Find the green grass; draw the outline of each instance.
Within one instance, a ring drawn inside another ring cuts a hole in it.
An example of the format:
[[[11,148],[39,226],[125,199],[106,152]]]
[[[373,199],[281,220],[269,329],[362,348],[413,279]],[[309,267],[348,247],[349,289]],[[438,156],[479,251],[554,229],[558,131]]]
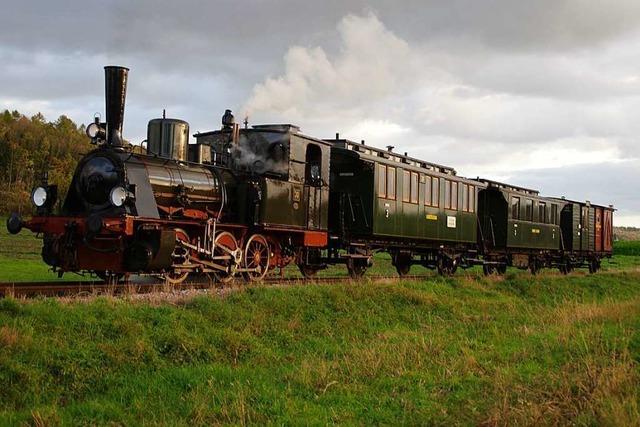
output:
[[[616,255],[635,256],[640,257],[640,241],[619,241],[614,243],[614,252]]]
[[[640,419],[640,274],[637,270],[587,274],[528,276],[508,272],[505,278],[470,275],[419,282],[359,283],[350,285],[275,287],[247,287],[224,298],[206,296],[144,302],[134,299],[102,297],[86,300],[0,300],[0,425],[110,424],[115,425],[163,424],[168,425],[257,424],[392,424],[488,425],[519,424],[638,425]]]
[[[0,217],[0,281],[5,282],[36,281],[83,280],[83,277],[75,274],[67,274],[60,280],[41,259],[42,240],[34,235],[28,230],[24,230],[20,233],[16,235],[9,234],[5,227],[6,219]],[[91,278],[86,277],[87,280]]]

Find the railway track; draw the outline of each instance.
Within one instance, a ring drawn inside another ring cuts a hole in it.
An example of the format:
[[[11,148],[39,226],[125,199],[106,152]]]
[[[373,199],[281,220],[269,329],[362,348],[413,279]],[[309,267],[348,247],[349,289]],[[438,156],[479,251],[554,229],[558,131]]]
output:
[[[27,297],[46,296],[50,297],[63,296],[138,293],[163,292],[170,292],[183,290],[234,287],[242,286],[246,282],[238,281],[227,284],[194,281],[177,285],[171,285],[161,281],[147,282],[128,282],[115,284],[98,281],[35,282],[0,283],[0,298],[9,296],[18,297]],[[261,282],[256,282],[257,285],[264,284],[276,285],[281,284],[285,285],[309,283],[316,284],[346,283],[365,280],[372,281],[390,281],[401,280],[397,275],[389,276],[377,275],[373,276],[366,276],[361,279],[355,280],[347,276],[341,276],[321,277],[306,279],[299,277],[267,277]],[[409,275],[403,277],[402,280],[417,280],[431,277],[427,275]]]

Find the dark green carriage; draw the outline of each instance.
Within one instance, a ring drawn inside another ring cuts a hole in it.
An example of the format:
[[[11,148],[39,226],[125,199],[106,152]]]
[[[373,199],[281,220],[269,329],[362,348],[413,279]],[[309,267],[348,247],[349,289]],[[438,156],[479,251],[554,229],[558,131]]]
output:
[[[602,206],[592,204],[588,201],[584,202],[561,199],[557,199],[566,204],[561,213],[562,247],[574,265],[582,265],[587,264],[592,273],[599,269],[601,259],[612,255],[612,244],[613,230],[612,219],[614,210],[612,206]]]
[[[475,244],[477,239],[476,202],[477,192],[484,184],[456,176],[453,169],[418,160],[389,151],[382,150],[345,140],[330,140],[333,144],[331,160],[332,164],[331,176],[332,202],[330,222],[335,230],[348,236],[367,238],[385,243],[386,247],[395,244],[407,244],[409,249],[414,246],[433,247],[445,243]]]
[[[457,176],[453,169],[395,153],[391,150],[383,150],[337,138],[329,141],[333,144],[331,152],[331,184],[329,230],[334,239],[332,246],[348,250],[348,257],[371,256],[371,252],[377,250],[389,252],[393,263],[400,275],[408,274],[412,264],[420,264],[428,268],[436,268],[443,274],[453,273],[458,266],[468,267],[479,262],[477,248],[477,192],[484,184]]]
[[[541,197],[537,191],[486,180],[479,180],[489,185],[479,193],[478,212],[482,242],[487,249],[530,250],[559,250],[561,243],[560,218],[559,213],[564,205],[562,201]]]

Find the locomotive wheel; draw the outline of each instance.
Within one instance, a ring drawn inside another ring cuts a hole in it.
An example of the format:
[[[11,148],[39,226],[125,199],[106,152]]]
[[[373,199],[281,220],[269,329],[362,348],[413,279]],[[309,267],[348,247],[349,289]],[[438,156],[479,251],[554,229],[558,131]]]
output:
[[[213,253],[214,257],[223,256],[231,257],[228,259],[218,259],[214,260],[215,263],[227,267],[227,271],[216,271],[213,275],[216,281],[223,283],[227,283],[232,280],[233,280],[235,272],[234,265],[237,264],[233,255],[238,248],[238,243],[234,236],[228,232],[224,231],[217,234],[214,241],[215,248]]]
[[[188,249],[184,248],[177,243],[171,257],[174,265],[189,264],[190,253]],[[176,266],[172,270],[162,275],[162,279],[168,283],[173,285],[182,283],[188,276],[189,272],[185,272],[177,271]],[[189,237],[185,230],[180,229],[176,229],[176,242],[181,241],[190,242]]]
[[[265,237],[261,235],[255,234],[247,241],[245,248],[243,259],[244,268],[251,269],[257,268],[257,271],[249,271],[242,274],[247,281],[259,281],[263,279],[267,273],[269,267],[270,257],[270,249]]]

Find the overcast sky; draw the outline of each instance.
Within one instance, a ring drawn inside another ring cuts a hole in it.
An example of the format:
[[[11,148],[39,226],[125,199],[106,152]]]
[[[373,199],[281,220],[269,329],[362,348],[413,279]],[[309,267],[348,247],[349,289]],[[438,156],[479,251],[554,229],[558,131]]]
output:
[[[640,225],[640,24],[639,0],[592,1],[566,0],[515,1],[511,0],[383,1],[334,0],[311,2],[253,0],[249,1],[16,1],[0,0],[0,108],[16,109],[27,114],[43,113],[50,121],[64,113],[80,124],[90,122],[95,112],[104,113],[103,65],[124,65],[131,68],[124,127],[125,137],[136,143],[145,138],[147,121],[167,109],[168,115],[190,121],[192,133],[218,128],[224,108],[232,108],[239,121],[247,114],[251,123],[278,122],[295,123],[312,136],[328,138],[339,132],[342,136],[380,147],[392,145],[419,158],[455,167],[459,175],[488,177],[542,190],[543,194],[581,199],[617,206],[616,225]]]

